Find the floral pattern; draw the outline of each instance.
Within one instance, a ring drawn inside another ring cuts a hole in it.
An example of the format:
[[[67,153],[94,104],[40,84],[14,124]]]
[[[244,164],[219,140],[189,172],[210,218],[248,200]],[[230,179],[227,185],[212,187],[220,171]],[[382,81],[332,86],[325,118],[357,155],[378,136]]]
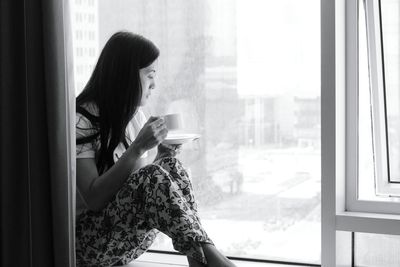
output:
[[[193,193],[193,189],[188,175],[180,161],[175,158],[163,158],[132,173],[111,202],[102,210],[97,212],[86,210],[78,216],[76,230],[76,254],[78,266],[112,266],[116,264],[126,264],[138,257],[149,248],[160,230],[171,238],[175,249],[200,262],[207,263],[200,243],[212,243],[202,226],[198,215],[197,206]]]

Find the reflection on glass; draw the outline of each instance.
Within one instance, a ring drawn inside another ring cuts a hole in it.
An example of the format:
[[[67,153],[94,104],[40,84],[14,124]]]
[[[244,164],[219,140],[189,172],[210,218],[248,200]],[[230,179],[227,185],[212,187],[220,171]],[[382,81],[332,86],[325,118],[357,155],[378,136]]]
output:
[[[150,114],[181,113],[186,131],[202,134],[199,141],[185,144],[179,157],[189,170],[197,196],[202,223],[216,244],[225,254],[244,257],[315,263],[320,263],[320,1],[316,0],[209,0],[205,1],[191,0],[146,1],[108,0],[89,1],[75,0],[72,17],[78,19],[82,16],[85,23],[75,22],[74,32],[81,31],[97,40],[94,51],[98,51],[113,32],[123,29],[142,34],[156,43],[161,51],[157,84],[146,112]],[[88,78],[96,58],[84,53],[75,55],[75,63],[86,60],[83,71],[86,76],[77,81],[77,93],[81,90]],[[170,239],[161,235],[152,249],[172,250]],[[74,46],[90,47],[92,43],[84,43],[80,40],[74,42]]]
[[[388,141],[389,160],[390,182],[400,182],[400,98],[400,64],[400,2],[397,0],[382,0],[380,2],[381,12],[383,52],[384,60],[384,70],[385,86],[386,102]]]

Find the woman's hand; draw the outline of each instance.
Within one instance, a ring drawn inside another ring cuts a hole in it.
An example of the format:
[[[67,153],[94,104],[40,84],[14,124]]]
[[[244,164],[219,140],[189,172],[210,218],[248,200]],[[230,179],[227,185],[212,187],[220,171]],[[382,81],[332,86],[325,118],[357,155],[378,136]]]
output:
[[[161,144],[158,145],[158,152],[155,158],[155,161],[162,158],[167,157],[174,157],[178,155],[180,153],[182,145],[170,145],[161,143]]]
[[[141,155],[148,150],[160,144],[166,137],[168,133],[168,129],[167,129],[163,118],[155,117],[150,117],[149,119],[142,128],[138,134],[136,138],[130,147],[130,149],[133,149]]]

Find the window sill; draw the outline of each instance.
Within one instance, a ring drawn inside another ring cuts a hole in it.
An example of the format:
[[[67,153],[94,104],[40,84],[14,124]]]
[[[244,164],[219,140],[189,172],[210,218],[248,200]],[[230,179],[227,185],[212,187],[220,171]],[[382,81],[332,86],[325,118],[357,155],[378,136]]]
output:
[[[396,235],[400,235],[400,215],[384,214],[373,213],[353,212],[342,212],[336,214],[336,229],[340,231],[363,232],[368,233],[383,234]]]
[[[120,266],[121,267],[152,267],[150,266],[157,267],[171,267],[188,266],[187,262],[186,257],[179,255],[174,255],[164,254],[158,253],[146,252],[136,260],[128,265]],[[237,267],[284,267],[295,266],[293,265],[287,265],[267,263],[262,263],[242,261],[233,261]]]

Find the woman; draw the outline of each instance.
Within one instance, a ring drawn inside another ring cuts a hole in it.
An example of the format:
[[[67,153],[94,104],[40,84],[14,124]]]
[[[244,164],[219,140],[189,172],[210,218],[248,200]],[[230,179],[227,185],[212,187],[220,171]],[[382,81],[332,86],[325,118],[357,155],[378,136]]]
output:
[[[159,231],[171,237],[175,249],[187,255],[189,266],[235,266],[217,250],[201,225],[191,184],[187,173],[180,162],[175,158],[179,148],[161,144],[168,132],[162,118],[152,117],[147,121],[140,107],[145,105],[155,85],[155,79],[159,50],[152,42],[141,36],[127,32],[117,32],[109,40],[102,51],[88,84],[77,98],[76,130],[77,140],[77,203],[76,248],[77,262],[79,266],[114,266],[127,263],[138,257],[148,249]]]

